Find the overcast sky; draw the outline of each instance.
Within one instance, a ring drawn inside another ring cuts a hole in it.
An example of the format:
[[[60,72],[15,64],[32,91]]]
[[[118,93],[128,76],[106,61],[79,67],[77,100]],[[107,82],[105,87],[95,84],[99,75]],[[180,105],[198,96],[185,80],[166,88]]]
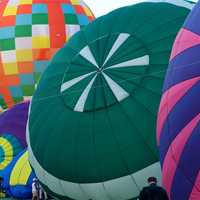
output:
[[[117,8],[122,7],[128,5],[134,4],[135,2],[139,2],[142,0],[84,0],[86,3],[90,8],[92,10],[96,17],[98,17],[107,13]]]
[[[117,8],[122,7],[127,5],[131,5],[138,2],[140,2],[143,0],[84,0],[91,9],[96,17],[102,16],[103,15]],[[198,1],[196,0],[190,0],[193,1]]]

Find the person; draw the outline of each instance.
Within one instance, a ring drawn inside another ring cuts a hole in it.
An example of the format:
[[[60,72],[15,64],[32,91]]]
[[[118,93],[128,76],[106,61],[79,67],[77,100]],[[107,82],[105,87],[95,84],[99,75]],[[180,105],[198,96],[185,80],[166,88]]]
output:
[[[32,200],[38,200],[39,198],[38,199],[39,195],[39,183],[37,179],[35,178],[33,178],[32,189]]]
[[[147,181],[148,182],[148,186],[143,188],[140,193],[139,196],[139,200],[169,200],[168,196],[165,190],[161,187],[157,185],[157,179],[154,177],[149,177]]]
[[[39,199],[41,200],[45,200],[43,199],[47,200],[48,198],[46,191],[45,191],[41,185],[40,184],[39,193]]]

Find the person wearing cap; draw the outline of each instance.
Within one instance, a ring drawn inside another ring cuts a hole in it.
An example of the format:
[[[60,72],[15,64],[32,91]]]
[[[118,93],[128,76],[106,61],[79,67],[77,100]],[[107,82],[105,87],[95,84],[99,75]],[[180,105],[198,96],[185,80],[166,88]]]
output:
[[[149,177],[147,181],[148,182],[148,186],[143,188],[140,193],[139,196],[139,200],[169,200],[168,196],[165,190],[161,187],[157,185],[157,179],[154,177]]]

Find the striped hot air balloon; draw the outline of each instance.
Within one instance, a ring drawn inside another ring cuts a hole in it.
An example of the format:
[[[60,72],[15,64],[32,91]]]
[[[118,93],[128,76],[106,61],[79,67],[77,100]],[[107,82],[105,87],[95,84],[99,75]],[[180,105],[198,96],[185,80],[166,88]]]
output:
[[[200,119],[200,22],[199,24],[200,16],[200,1],[191,12],[179,33],[174,44],[173,50],[171,55],[171,59],[164,86],[162,98],[158,115],[157,132],[157,140],[160,151],[162,167],[163,183],[169,195],[171,200],[200,200]]]

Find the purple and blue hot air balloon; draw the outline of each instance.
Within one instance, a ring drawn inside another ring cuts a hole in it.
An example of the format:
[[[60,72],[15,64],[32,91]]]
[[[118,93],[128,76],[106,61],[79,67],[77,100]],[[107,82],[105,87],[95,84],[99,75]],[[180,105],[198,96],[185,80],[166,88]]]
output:
[[[15,156],[25,148],[27,147],[26,139],[25,135],[26,129],[26,124],[28,116],[28,114],[29,102],[25,102],[20,104],[19,104],[1,114],[0,115],[0,176],[2,171],[10,162],[11,162],[14,156]]]
[[[35,179],[35,175],[28,161],[28,153],[27,149],[22,150],[17,156],[15,156],[11,163],[6,167],[2,174],[3,179],[3,183],[2,185],[3,189],[6,193],[8,195],[11,197],[16,198],[21,200],[24,199],[30,199],[32,196],[32,182],[34,177]]]
[[[199,2],[192,11],[185,22],[176,39],[171,56],[170,64],[168,70],[165,81],[162,98],[158,115],[157,132],[157,140],[160,151],[163,177],[163,184],[167,191],[171,200],[200,200],[200,2]]]

